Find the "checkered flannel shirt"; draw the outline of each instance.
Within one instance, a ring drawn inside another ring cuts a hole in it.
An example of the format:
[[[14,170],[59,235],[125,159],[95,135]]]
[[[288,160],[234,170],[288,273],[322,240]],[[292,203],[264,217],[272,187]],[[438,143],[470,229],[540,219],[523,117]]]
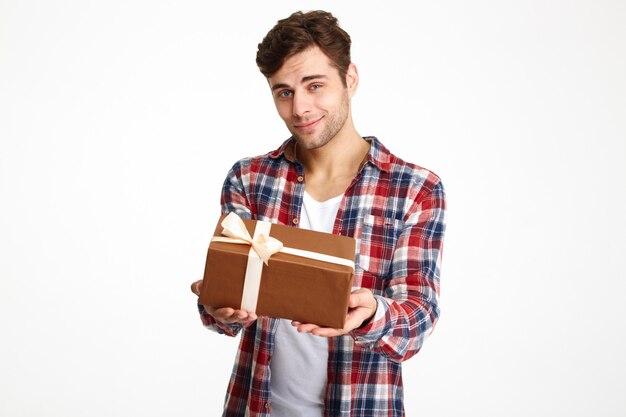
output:
[[[345,192],[334,226],[333,233],[357,238],[356,268],[352,288],[369,288],[378,302],[377,312],[369,323],[345,336],[329,338],[328,375],[323,416],[367,417],[382,416],[404,416],[401,363],[417,353],[433,329],[439,314],[438,302],[442,246],[445,226],[445,193],[440,179],[430,171],[402,160],[392,154],[374,137],[367,137],[371,147],[355,178]],[[223,213],[234,211],[241,217],[294,226],[298,224],[305,186],[304,168],[294,157],[294,140],[288,139],[277,150],[262,156],[242,159],[233,166],[224,183],[221,201]],[[269,370],[277,319],[262,317],[246,326],[217,322],[199,305],[202,323],[211,330],[231,336],[242,333],[236,360],[227,390],[224,412],[225,417],[256,416],[271,416],[270,374]]]

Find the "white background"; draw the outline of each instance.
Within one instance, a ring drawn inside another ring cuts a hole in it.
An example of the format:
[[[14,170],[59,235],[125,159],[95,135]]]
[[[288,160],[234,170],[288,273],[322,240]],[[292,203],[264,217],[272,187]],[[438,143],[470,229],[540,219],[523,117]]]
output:
[[[288,135],[275,112],[265,81],[255,66],[256,45],[277,20],[298,9],[323,8],[333,12],[353,38],[353,59],[361,73],[360,89],[353,101],[355,124],[362,135],[377,135],[395,154],[436,171],[443,179],[448,192],[449,212],[443,267],[440,323],[420,354],[404,364],[407,416],[626,416],[625,238],[626,132],[626,5],[621,1],[423,1],[388,4],[378,1],[291,1],[215,3],[207,0],[149,1],[0,1],[0,416],[82,416],[219,416],[237,341],[208,332],[200,324],[189,282],[201,277],[208,240],[219,213],[219,192],[226,171],[237,159],[275,149]]]

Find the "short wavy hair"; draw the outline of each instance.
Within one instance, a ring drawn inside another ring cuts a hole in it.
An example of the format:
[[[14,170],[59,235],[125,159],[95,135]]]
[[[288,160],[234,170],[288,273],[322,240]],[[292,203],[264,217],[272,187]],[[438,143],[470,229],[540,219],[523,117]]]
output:
[[[350,35],[340,27],[336,18],[329,12],[318,10],[306,12],[298,11],[286,18],[279,20],[258,45],[256,60],[257,65],[264,76],[268,78],[277,72],[282,66],[286,59],[311,47],[318,46],[327,55],[339,72],[342,81],[346,86],[346,76],[351,60],[350,54],[351,40]]]

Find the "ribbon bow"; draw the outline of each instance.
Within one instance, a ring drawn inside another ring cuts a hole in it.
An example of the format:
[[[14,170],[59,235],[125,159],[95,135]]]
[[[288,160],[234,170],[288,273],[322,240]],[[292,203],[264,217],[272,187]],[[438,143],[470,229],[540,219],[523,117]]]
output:
[[[236,213],[231,212],[222,220],[221,225],[223,228],[222,235],[227,237],[213,237],[214,241],[230,243],[245,244],[250,245],[267,266],[270,257],[281,250],[283,246],[282,242],[275,238],[271,237],[265,233],[259,234],[254,240],[250,235],[244,223]]]

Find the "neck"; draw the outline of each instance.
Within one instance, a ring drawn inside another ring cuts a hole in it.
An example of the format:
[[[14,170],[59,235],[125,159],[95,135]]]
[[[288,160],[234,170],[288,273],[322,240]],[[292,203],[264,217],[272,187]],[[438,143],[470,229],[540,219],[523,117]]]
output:
[[[319,148],[313,149],[304,149],[296,146],[297,157],[302,162],[307,176],[323,176],[330,179],[339,176],[349,176],[353,177],[356,173],[362,161],[369,149],[369,144],[358,133],[351,124],[344,127],[334,138],[325,145]]]
[[[306,190],[316,201],[323,201],[341,194],[348,188],[356,176],[362,162],[368,153],[370,144],[362,138],[353,128],[349,134],[336,135],[332,140],[322,147],[308,150],[296,147],[297,156],[304,166],[306,178]]]

